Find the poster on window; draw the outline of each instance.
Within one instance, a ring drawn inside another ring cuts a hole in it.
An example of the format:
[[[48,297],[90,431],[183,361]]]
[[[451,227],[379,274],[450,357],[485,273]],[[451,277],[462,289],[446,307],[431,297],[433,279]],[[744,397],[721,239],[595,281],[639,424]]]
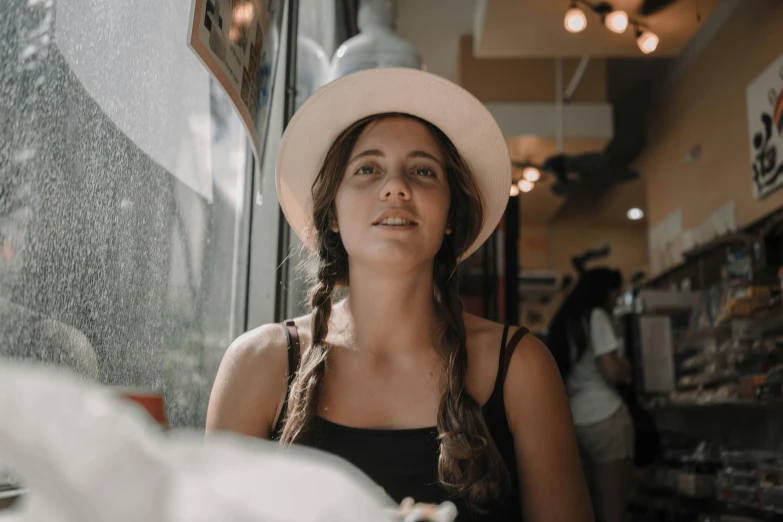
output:
[[[765,70],[749,84],[746,90],[753,189],[754,198],[760,199],[783,186],[783,55],[781,55]]]
[[[248,132],[258,160],[255,165],[260,164],[269,118],[270,101],[280,44],[279,40],[282,21],[282,0],[192,0],[188,38],[188,44],[230,97]]]

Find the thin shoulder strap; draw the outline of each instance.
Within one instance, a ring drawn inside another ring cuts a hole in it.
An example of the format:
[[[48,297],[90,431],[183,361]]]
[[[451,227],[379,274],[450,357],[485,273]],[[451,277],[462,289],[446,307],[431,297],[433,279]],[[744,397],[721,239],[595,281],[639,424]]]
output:
[[[510,328],[509,325],[505,325],[504,327],[500,350],[500,361],[504,361],[504,355],[508,334]],[[502,367],[499,367],[499,373],[502,372]]]
[[[503,388],[506,374],[511,357],[515,349],[519,342],[529,331],[525,328],[520,328],[512,335],[511,339],[507,342],[508,334],[510,328],[506,324],[501,343],[498,365],[498,371],[493,392],[484,407],[497,414],[504,409]]]
[[[509,325],[505,325],[504,328],[500,348],[500,354],[498,362],[498,369],[495,381],[495,385],[489,402],[491,402],[494,397],[502,396],[503,378],[504,370],[503,363],[505,359],[505,353],[506,345],[509,329]]]
[[[286,320],[282,325],[285,331],[287,340],[288,366],[288,381],[283,405],[276,424],[273,431],[273,438],[278,438],[281,436],[284,420],[287,414],[287,407],[293,381],[299,366],[301,354],[300,353],[300,342],[298,332],[294,321],[290,320]]]
[[[299,366],[301,358],[300,340],[295,322],[292,320],[285,320],[285,326],[288,349],[288,389],[286,395],[286,402],[294,378]]]
[[[501,349],[501,355],[503,363],[502,365],[501,384],[503,383],[514,351],[523,337],[530,331],[526,328],[520,327],[512,336],[507,345],[504,345]]]

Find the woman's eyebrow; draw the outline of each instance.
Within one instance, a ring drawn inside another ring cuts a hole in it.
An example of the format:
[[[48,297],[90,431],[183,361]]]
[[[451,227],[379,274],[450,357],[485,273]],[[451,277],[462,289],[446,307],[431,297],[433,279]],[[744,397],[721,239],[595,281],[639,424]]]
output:
[[[385,157],[384,153],[378,149],[370,149],[359,153],[349,160],[349,164],[361,158],[366,157],[374,156],[375,157]]]
[[[421,150],[417,150],[412,152],[407,156],[410,158],[422,158],[429,159],[437,163],[442,166],[442,161],[441,161],[431,154],[427,152]]]
[[[385,157],[385,154],[379,149],[368,149],[357,154],[349,160],[349,164],[359,159],[366,157]],[[441,165],[443,163],[433,155],[427,152],[420,150],[415,150],[408,154],[408,158],[422,158],[429,159]]]

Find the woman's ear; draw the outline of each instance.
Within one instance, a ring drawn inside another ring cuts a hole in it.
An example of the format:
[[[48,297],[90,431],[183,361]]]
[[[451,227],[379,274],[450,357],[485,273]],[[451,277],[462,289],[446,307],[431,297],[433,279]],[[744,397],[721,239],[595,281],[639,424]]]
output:
[[[336,233],[339,232],[339,227],[334,211],[332,210],[329,214],[329,227],[331,231]]]

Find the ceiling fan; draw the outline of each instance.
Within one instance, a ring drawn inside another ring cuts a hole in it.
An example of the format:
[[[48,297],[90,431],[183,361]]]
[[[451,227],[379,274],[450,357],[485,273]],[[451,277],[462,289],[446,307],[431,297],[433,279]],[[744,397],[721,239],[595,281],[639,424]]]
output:
[[[604,186],[632,180],[639,178],[637,172],[615,162],[606,151],[574,155],[558,154],[548,158],[540,165],[529,162],[511,162],[515,168],[536,167],[539,171],[551,173],[556,178],[552,188],[553,193],[560,196],[569,196],[591,186]]]
[[[646,145],[646,121],[651,99],[652,85],[650,81],[643,80],[630,89],[619,99],[615,101],[613,115],[613,138],[602,150],[578,154],[566,154],[561,151],[547,158],[539,165],[529,161],[512,161],[512,166],[521,169],[532,166],[555,177],[555,182],[552,187],[552,192],[559,196],[567,197],[593,189],[602,189],[614,184],[635,180],[639,178],[638,172],[631,168],[631,164]]]

